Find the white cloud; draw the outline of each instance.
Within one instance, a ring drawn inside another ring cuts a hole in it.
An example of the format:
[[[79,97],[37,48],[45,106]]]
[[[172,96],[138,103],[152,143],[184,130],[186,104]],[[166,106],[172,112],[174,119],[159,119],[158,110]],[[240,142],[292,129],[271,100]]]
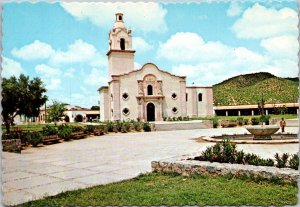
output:
[[[53,78],[49,80],[44,81],[46,82],[46,88],[49,90],[58,90],[62,89],[61,82],[62,81],[58,78]]]
[[[73,68],[69,68],[65,71],[64,76],[66,77],[73,78],[74,77],[75,69]]]
[[[272,8],[267,8],[256,3],[253,7],[249,8],[243,13],[242,17],[235,22],[232,29],[236,34],[238,38],[252,39],[272,37],[282,35],[297,35],[298,31],[297,27],[298,21],[297,12],[292,9],[288,8],[283,8],[279,10]]]
[[[60,75],[61,73],[61,71],[60,70],[49,66],[44,64],[39,64],[41,65],[37,65],[35,68],[36,73],[46,77],[56,77]]]
[[[133,37],[132,41],[133,45],[133,48],[139,52],[145,52],[150,50],[154,47],[153,46],[146,42],[143,38],[139,37]]]
[[[91,65],[89,66],[96,67],[107,67],[107,58],[99,53],[96,53],[92,59],[89,64]]]
[[[2,66],[2,71],[1,73],[2,77],[7,78],[14,76],[18,77],[21,73],[24,73],[24,71],[20,63],[15,61],[15,60],[9,58],[3,57]]]
[[[199,60],[204,61],[209,61],[221,59],[225,56],[230,54],[230,48],[227,46],[219,42],[209,42],[205,43],[202,37],[195,33],[185,32],[179,32],[172,36],[164,43],[160,43],[158,51],[158,57],[167,59],[176,62],[183,63],[198,62]]]
[[[281,36],[265,39],[262,40],[260,44],[267,52],[271,55],[275,57],[283,57],[291,59],[296,61],[298,59],[297,54],[299,49],[299,45],[297,40],[296,37],[290,36],[284,35],[286,36]]]
[[[29,60],[46,59],[50,57],[54,52],[54,51],[51,46],[51,45],[42,42],[38,40],[36,40],[32,43],[24,46],[19,49],[14,48],[11,52],[14,56],[20,58],[20,59]]]
[[[107,85],[107,72],[96,68],[92,68],[92,69],[89,75],[85,78],[84,82],[89,85],[98,85],[96,86],[103,85]]]
[[[237,16],[241,14],[242,10],[242,8],[240,6],[236,1],[232,1],[228,10],[227,11],[227,15],[233,17],[233,16]]]
[[[224,44],[220,42],[205,42],[202,37],[194,33],[177,33],[170,37],[165,43],[161,43],[158,52],[158,57],[169,60],[173,64],[172,71],[174,74],[187,76],[189,82],[193,82],[208,85],[214,84],[236,75],[266,71],[278,76],[284,77],[293,75],[297,76],[297,60],[286,59],[284,55],[276,57],[267,53],[262,54],[248,49],[244,47],[239,47],[235,48]],[[264,45],[271,45],[280,40],[280,38],[265,43]],[[287,40],[283,42],[289,49],[290,47]],[[280,49],[279,46],[273,49]]]
[[[64,9],[67,12],[79,20],[87,19],[88,20],[97,26],[105,28],[111,28],[114,18],[115,13],[120,12],[124,13],[125,22],[134,30],[140,30],[144,32],[162,32],[166,31],[167,27],[164,19],[167,13],[167,10],[163,9],[160,4],[151,2],[147,3],[141,2],[133,3],[129,2],[123,3],[119,2],[115,3],[93,2],[72,2],[68,3],[64,2],[60,4]]]
[[[77,93],[75,93],[70,96],[74,99],[85,99],[85,96],[83,94]]]
[[[50,63],[55,65],[71,63],[85,62],[90,61],[96,56],[96,49],[94,46],[79,39],[80,40],[77,40],[72,44],[68,46],[68,50],[66,51],[59,51],[55,52],[51,58]]]

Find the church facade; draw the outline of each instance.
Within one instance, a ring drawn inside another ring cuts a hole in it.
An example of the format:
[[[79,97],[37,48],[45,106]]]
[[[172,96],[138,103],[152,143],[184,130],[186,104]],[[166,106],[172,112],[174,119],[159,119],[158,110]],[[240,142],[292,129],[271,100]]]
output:
[[[116,120],[139,119],[145,121],[162,121],[164,117],[202,117],[213,116],[213,96],[212,87],[208,87],[186,86],[186,77],[174,75],[166,71],[162,70],[152,63],[146,63],[139,70],[134,70],[134,55],[135,51],[132,47],[132,31],[127,29],[124,22],[123,14],[117,13],[114,25],[109,35],[108,67],[109,79],[108,86],[103,86],[99,88],[100,100],[100,117],[101,121],[110,120]]]

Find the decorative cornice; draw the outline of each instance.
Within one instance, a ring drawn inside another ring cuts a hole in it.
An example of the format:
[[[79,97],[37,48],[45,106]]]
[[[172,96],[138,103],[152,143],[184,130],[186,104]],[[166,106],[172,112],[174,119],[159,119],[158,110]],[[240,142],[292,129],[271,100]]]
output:
[[[121,76],[128,75],[132,73],[138,72],[142,70],[143,70],[146,65],[151,65],[155,66],[156,69],[161,72],[165,73],[174,77],[176,77],[186,79],[186,76],[180,76],[172,74],[164,70],[159,69],[155,64],[151,63],[145,63],[140,69],[134,70],[127,73],[125,73],[118,75],[112,75],[115,77]]]
[[[107,53],[106,55],[109,56],[112,52],[121,53],[135,53],[135,50],[122,50],[110,49]]]

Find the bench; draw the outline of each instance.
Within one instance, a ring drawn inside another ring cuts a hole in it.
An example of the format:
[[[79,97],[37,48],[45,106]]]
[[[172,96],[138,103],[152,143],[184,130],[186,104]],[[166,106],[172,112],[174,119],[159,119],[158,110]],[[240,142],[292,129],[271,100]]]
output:
[[[80,132],[73,132],[71,135],[72,139],[79,139],[84,138],[86,134],[82,131],[78,131]]]
[[[43,136],[42,142],[43,144],[51,142],[58,142],[60,139],[58,135],[50,135],[46,136]]]
[[[99,128],[100,129],[94,129],[93,133],[95,136],[99,136],[104,134],[104,133],[103,129]]]

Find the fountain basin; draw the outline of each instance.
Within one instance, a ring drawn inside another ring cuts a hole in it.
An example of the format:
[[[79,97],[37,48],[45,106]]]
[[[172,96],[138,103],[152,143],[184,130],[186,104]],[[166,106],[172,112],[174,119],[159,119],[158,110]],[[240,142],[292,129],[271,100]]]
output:
[[[249,126],[245,128],[254,136],[253,140],[270,140],[272,139],[271,135],[275,133],[279,130],[280,127],[276,125],[258,125],[254,126]]]

